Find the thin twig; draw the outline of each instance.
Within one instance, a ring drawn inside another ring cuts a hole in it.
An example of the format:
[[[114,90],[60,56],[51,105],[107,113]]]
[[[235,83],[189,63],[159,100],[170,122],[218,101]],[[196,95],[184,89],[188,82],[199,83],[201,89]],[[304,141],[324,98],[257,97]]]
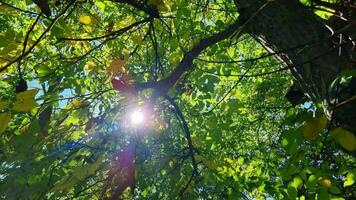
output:
[[[211,109],[205,112],[200,113],[200,115],[208,114],[210,113],[218,107],[226,98],[238,85],[243,79],[245,76],[249,71],[252,67],[254,63],[255,62],[251,62],[250,66],[249,66],[244,74],[242,74],[242,75],[238,81],[236,81],[236,82],[225,94]]]
[[[0,1],[1,5],[0,6],[4,5],[14,9],[21,12],[32,15],[40,15],[40,13],[38,13],[30,11],[24,10],[14,6],[2,1]]]
[[[97,40],[105,38],[116,37],[135,27],[141,24],[148,22],[150,20],[149,18],[145,18],[145,19],[136,22],[130,25],[118,30],[112,32],[106,35],[99,36],[95,37],[87,38],[58,38],[58,42],[65,41],[90,41]]]

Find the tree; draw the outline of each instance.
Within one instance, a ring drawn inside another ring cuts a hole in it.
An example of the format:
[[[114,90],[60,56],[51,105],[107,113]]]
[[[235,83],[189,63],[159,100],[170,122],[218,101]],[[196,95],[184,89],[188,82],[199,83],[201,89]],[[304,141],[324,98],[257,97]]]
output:
[[[167,1],[159,0],[137,1],[118,0],[106,1],[93,0],[17,1],[1,1],[0,68],[0,129],[1,137],[0,197],[6,199],[263,199],[351,199],[355,197],[356,160],[355,93],[355,2],[351,0],[338,1],[303,0]]]

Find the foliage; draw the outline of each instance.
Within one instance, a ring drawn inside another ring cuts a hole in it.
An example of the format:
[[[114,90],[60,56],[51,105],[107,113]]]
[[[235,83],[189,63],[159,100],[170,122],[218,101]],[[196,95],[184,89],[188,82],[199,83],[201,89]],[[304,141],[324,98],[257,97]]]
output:
[[[171,74],[192,49],[214,33],[227,29],[239,17],[233,1],[188,1],[150,0],[142,7],[127,3],[132,1],[69,0],[55,1],[19,1],[9,0],[0,2],[0,66],[1,70],[0,95],[0,198],[5,199],[109,199],[117,194],[129,199],[297,199],[349,199],[355,196],[356,159],[349,152],[356,150],[356,140],[354,134],[341,128],[332,129],[318,103],[309,102],[292,107],[284,97],[292,82],[290,75],[280,63],[249,35],[233,36],[216,43],[205,49],[194,60],[193,65],[168,92],[169,98],[164,95],[153,98],[155,91],[151,89],[140,89],[139,84],[159,81]],[[138,107],[148,113],[145,124],[133,127],[128,114]],[[161,16],[155,17],[156,11]]]

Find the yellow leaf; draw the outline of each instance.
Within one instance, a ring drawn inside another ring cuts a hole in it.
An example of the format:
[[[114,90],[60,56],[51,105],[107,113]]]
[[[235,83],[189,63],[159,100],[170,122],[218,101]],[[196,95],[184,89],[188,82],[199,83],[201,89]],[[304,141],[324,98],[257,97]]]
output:
[[[327,124],[327,119],[325,115],[323,115],[317,118],[314,118],[305,122],[303,129],[303,131],[304,137],[310,140],[316,139],[319,134],[324,130]]]
[[[1,113],[0,116],[0,133],[2,133],[7,127],[8,123],[9,123],[11,118],[11,114],[9,113]]]
[[[84,67],[84,70],[93,71],[93,72],[97,72],[101,69],[100,68],[96,63],[92,61],[88,61]]]
[[[17,111],[21,111],[26,112],[31,110],[38,105],[35,100],[34,97],[37,93],[38,91],[35,89],[30,89],[32,90],[27,90],[23,92],[16,94],[16,100],[13,106],[13,109]]]
[[[320,179],[320,183],[323,187],[328,188],[330,188],[332,185],[332,183],[330,179],[326,178],[322,178]]]
[[[126,65],[127,61],[126,59],[116,58],[115,57],[112,62],[107,69],[108,72],[113,74],[114,75],[118,74],[116,73],[121,73],[125,72],[125,70],[124,66]]]
[[[346,130],[340,127],[337,128],[331,131],[331,135],[337,140],[339,144],[347,150],[352,151],[356,150],[356,138],[354,134],[353,133]]]
[[[86,15],[85,16],[81,16],[79,19],[79,22],[85,25],[91,25],[93,22],[92,18],[90,16]]]
[[[83,102],[81,100],[75,99],[70,103],[76,108],[77,108],[81,106]]]
[[[9,103],[8,101],[1,101],[0,104],[0,110],[2,110],[8,107]]]

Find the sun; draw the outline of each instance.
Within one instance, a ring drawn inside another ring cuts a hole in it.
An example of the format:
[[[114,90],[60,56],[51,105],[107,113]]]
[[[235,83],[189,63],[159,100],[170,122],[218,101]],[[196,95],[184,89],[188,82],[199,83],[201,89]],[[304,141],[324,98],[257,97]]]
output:
[[[145,117],[144,116],[143,112],[139,110],[136,110],[132,112],[130,116],[131,123],[136,125],[141,124],[144,120]]]

